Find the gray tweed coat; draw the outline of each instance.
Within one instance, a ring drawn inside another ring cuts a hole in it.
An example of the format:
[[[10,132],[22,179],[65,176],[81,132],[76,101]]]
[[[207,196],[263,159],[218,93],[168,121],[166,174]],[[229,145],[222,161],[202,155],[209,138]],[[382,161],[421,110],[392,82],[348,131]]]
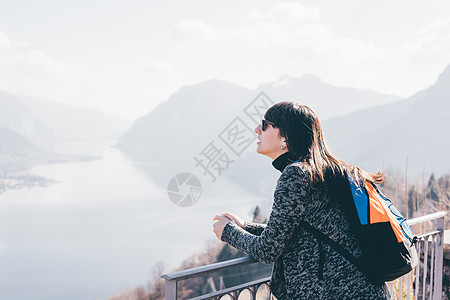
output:
[[[221,239],[229,244],[259,261],[267,264],[274,263],[270,285],[271,291],[279,300],[284,299],[391,299],[386,284],[377,285],[372,283],[353,265],[326,244],[320,242],[308,232],[297,226],[302,219],[340,243],[356,257],[361,257],[361,249],[341,208],[328,197],[327,188],[317,189],[310,188],[309,177],[305,165],[300,162],[291,163],[286,166],[290,161],[286,159],[289,154],[283,155],[274,161],[274,165],[282,172],[276,187],[272,209],[267,225],[246,222],[245,229],[241,229],[235,222],[228,222],[224,228]]]

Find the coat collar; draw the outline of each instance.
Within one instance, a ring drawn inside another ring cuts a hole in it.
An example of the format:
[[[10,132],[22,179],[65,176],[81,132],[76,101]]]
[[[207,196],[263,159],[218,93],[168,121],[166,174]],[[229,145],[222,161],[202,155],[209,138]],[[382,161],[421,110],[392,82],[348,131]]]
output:
[[[291,152],[286,152],[279,156],[274,160],[273,159],[272,165],[282,173],[286,166],[296,161],[298,161],[298,158],[294,156]]]

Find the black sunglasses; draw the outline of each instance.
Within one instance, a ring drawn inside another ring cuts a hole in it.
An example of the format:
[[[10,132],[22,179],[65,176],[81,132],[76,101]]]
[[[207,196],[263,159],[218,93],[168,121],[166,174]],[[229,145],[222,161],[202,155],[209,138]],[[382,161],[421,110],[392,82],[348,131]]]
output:
[[[265,131],[266,130],[268,125],[272,125],[274,127],[275,127],[274,125],[276,125],[272,122],[268,121],[264,119],[262,119],[261,125],[262,131]]]

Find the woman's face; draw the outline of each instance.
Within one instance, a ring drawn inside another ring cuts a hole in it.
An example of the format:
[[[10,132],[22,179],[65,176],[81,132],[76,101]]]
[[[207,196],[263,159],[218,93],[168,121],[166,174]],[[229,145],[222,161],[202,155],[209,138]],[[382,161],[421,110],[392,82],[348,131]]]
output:
[[[257,147],[256,151],[261,154],[265,155],[273,159],[275,159],[282,154],[288,151],[286,145],[285,138],[280,136],[278,128],[272,126],[269,123],[264,131],[262,130],[262,126],[260,123],[255,129],[256,134],[257,132],[258,138]],[[282,147],[286,148],[283,151]]]

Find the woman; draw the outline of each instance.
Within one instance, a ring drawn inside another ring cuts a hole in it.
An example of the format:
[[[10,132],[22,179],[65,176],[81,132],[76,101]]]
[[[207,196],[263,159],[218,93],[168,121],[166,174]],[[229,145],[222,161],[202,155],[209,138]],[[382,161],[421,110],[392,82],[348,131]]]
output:
[[[357,258],[361,256],[361,248],[353,232],[338,199],[347,173],[372,182],[378,183],[382,182],[382,173],[370,174],[336,158],[327,150],[318,118],[311,109],[294,102],[281,102],[271,107],[265,114],[262,124],[257,126],[255,130],[259,138],[257,152],[273,159],[272,165],[282,173],[277,183],[272,209],[267,225],[245,222],[236,215],[226,213],[215,216],[214,231],[217,237],[257,260],[267,264],[274,263],[270,287],[273,294],[280,299],[391,299],[386,284],[373,284],[353,265],[328,245],[319,241],[299,224],[305,221],[337,242]]]

